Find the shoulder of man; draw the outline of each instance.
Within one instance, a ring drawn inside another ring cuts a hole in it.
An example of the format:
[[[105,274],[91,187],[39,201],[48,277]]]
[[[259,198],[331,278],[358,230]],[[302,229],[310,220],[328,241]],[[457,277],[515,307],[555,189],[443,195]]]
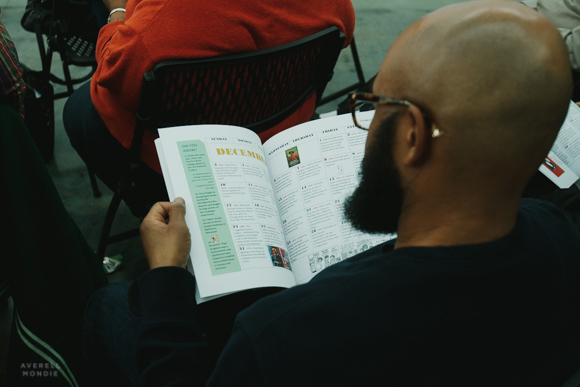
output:
[[[278,324],[287,324],[289,319],[314,312],[319,313],[326,309],[331,308],[330,303],[334,300],[349,296],[352,292],[352,288],[357,286],[356,282],[364,281],[365,273],[377,272],[373,267],[384,264],[384,258],[392,249],[392,244],[387,242],[376,246],[357,255],[333,265],[325,269],[313,278],[310,282],[293,287],[262,299],[240,313],[237,318],[237,323],[242,324],[246,332],[251,339],[255,339],[265,330],[269,329]]]
[[[568,189],[559,189],[540,195],[537,199],[527,198],[522,199],[520,209],[523,213],[527,213],[531,214],[533,218],[546,218],[554,222],[561,223],[563,228],[566,223],[565,218],[571,223],[576,230],[580,231],[580,190],[574,186]]]

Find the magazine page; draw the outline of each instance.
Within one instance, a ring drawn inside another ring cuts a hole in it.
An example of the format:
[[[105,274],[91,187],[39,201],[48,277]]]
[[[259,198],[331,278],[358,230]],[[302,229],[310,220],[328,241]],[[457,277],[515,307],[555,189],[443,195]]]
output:
[[[569,188],[580,178],[567,166],[565,162],[558,157],[552,149],[548,154],[539,168],[540,171],[560,188],[564,189]]]
[[[298,283],[305,283],[323,269],[359,253],[394,236],[369,235],[356,231],[345,218],[343,214],[343,205],[345,198],[351,194],[358,184],[358,173],[364,153],[367,131],[355,127],[350,114],[346,114],[308,122],[282,132],[268,140],[263,146],[266,155],[289,253],[291,267]],[[365,120],[371,122],[374,112],[367,112]]]
[[[172,186],[168,192],[173,193],[172,199],[177,196],[183,197],[186,203],[186,221],[190,229],[192,239],[191,260],[201,300],[208,297],[253,288],[269,286],[289,287],[295,284],[290,268],[284,237],[265,159],[259,137],[252,131],[238,127],[218,125],[202,125],[159,129],[164,169]]]
[[[571,100],[567,116],[555,142],[551,150],[539,169],[543,174],[556,184],[559,188],[568,188],[579,179],[580,173],[580,108]]]
[[[158,139],[154,142],[160,163],[161,168],[169,198],[173,200],[176,196],[173,191],[173,186],[171,182],[169,171],[165,158],[162,143],[160,139]]]

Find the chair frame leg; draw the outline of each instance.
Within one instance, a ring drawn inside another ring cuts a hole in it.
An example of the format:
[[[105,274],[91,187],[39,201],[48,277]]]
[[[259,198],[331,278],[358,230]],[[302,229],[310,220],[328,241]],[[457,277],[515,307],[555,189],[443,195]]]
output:
[[[355,41],[354,36],[350,45],[351,52],[357,75],[358,82],[348,86],[332,94],[321,99],[317,105],[317,106],[321,106],[338,98],[345,95],[349,92],[353,91],[364,85],[366,82],[363,71]]]
[[[110,235],[111,228],[122,199],[118,191],[116,191],[109,206],[101,232],[99,243],[96,256],[99,260],[103,260],[105,256],[106,248],[108,245],[132,238],[140,235],[140,230],[138,228],[123,232],[119,234],[111,236]]]
[[[101,193],[99,189],[97,181],[95,176],[91,169],[88,166],[87,168],[88,174],[93,192],[94,197],[97,198],[101,197]]]
[[[109,241],[109,236],[115,216],[121,202],[121,196],[117,190],[113,197],[109,206],[101,232],[98,249],[97,250],[97,257],[100,261],[104,258],[107,245]]]
[[[363,71],[355,41],[354,36],[353,38],[350,47],[351,47],[351,51],[357,74],[359,80],[359,84],[363,84],[366,82]]]

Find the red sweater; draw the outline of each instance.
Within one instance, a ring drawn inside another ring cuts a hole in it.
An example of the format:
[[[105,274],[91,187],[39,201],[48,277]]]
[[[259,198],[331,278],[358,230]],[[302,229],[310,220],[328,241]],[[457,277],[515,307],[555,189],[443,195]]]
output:
[[[126,22],[111,22],[101,29],[98,39],[96,53],[98,68],[91,81],[91,96],[93,103],[110,132],[126,148],[130,147],[135,125],[134,115],[138,107],[143,75],[160,61],[183,58],[194,59],[269,48],[300,39],[332,26],[337,26],[347,37],[346,46],[350,43],[354,29],[355,17],[351,0],[320,0],[307,2],[302,0],[273,1],[269,0],[238,1],[222,0],[129,0],[126,10]],[[314,110],[314,98],[311,98],[296,112],[277,126],[261,134],[263,141],[275,133],[310,119]],[[153,169],[161,173],[153,141],[155,137],[153,133],[146,132],[142,148],[141,158]]]

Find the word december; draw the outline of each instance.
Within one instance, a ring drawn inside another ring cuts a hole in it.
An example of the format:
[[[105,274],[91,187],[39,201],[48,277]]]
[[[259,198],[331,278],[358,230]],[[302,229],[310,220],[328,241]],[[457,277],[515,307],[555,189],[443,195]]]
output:
[[[242,149],[222,148],[216,148],[217,154],[220,155],[238,155],[252,157],[266,164],[264,159],[259,153]]]

